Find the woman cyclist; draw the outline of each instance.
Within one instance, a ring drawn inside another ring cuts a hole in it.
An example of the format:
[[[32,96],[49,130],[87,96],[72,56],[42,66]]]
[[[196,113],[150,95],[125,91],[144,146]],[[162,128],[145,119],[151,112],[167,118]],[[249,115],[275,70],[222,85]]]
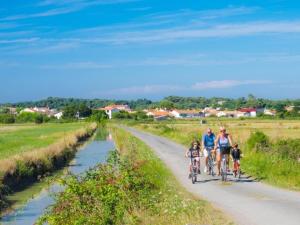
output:
[[[229,156],[231,147],[233,144],[232,139],[230,134],[226,133],[226,128],[224,127],[220,127],[220,132],[217,136],[215,142],[215,146],[214,151],[216,151],[217,155],[218,174],[219,177],[220,175],[221,160],[224,154],[228,155],[227,160],[227,165],[229,162]]]

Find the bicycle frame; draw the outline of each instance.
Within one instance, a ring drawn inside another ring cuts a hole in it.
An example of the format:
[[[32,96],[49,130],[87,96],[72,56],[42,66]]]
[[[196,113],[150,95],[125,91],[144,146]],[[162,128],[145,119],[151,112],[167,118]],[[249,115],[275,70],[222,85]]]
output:
[[[228,154],[222,154],[221,167],[221,171],[222,181],[227,181],[227,174],[228,176],[227,171],[228,167],[227,169]]]
[[[208,167],[209,171],[212,176],[215,176],[214,167],[215,163],[214,165],[214,161],[215,161],[211,152],[212,150],[211,148],[209,152],[208,150],[209,155],[208,153]]]

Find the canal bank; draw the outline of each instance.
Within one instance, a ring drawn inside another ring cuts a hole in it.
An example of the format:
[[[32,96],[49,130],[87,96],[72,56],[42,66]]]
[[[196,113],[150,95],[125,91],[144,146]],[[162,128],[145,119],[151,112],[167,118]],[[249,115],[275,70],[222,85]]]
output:
[[[70,163],[64,170],[64,173],[70,173],[78,175],[97,165],[97,164],[105,162],[107,154],[109,151],[114,149],[114,144],[110,135],[106,135],[107,133],[103,130],[97,132],[89,142],[82,146],[80,148],[77,152],[74,159]],[[49,184],[39,190],[37,187],[38,192],[34,194],[34,197],[18,208],[5,216],[3,216],[0,222],[2,224],[32,224],[44,213],[46,208],[55,202],[53,195],[63,190],[63,186],[59,185],[59,183],[56,182]]]
[[[35,183],[64,167],[71,159],[73,159],[78,147],[85,141],[89,139],[95,132],[97,128],[97,123],[93,123],[85,127],[78,130],[76,130],[72,133],[65,135],[55,143],[50,145],[47,147],[30,151],[22,154],[19,154],[10,158],[0,161],[0,209],[2,211],[9,206],[6,196],[12,193],[21,191],[26,189]]]

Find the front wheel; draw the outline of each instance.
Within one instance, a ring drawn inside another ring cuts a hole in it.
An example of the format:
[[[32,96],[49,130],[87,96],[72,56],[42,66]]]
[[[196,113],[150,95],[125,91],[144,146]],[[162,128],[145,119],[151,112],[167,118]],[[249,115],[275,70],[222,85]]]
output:
[[[194,174],[192,177],[192,184],[195,184],[197,181],[197,175]]]
[[[222,177],[222,181],[226,181],[227,179],[227,169],[226,160],[223,160],[222,163],[221,173]]]

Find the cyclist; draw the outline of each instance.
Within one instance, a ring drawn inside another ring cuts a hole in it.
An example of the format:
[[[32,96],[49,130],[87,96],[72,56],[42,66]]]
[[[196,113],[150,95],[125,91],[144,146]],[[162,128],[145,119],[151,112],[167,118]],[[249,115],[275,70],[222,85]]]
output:
[[[214,151],[218,152],[217,153],[218,174],[219,177],[220,175],[221,160],[224,154],[229,155],[230,153],[231,146],[233,145],[231,135],[226,132],[226,128],[222,126],[221,128],[220,126],[220,132],[216,138],[215,142],[215,146]],[[227,164],[229,164],[229,158],[228,156]]]
[[[200,175],[200,149],[199,142],[195,141],[193,141],[191,146],[190,149],[187,150],[185,154],[186,157],[190,157],[191,159],[189,167],[189,178],[191,178],[192,166],[192,161],[195,159],[197,163],[198,172]]]
[[[231,156],[233,163],[233,171],[235,174],[238,170],[240,166],[240,160],[242,156],[242,153],[240,149],[239,150],[238,145],[236,142],[233,146],[233,148],[231,152]]]
[[[203,135],[202,142],[203,151],[205,159],[205,161],[206,165],[204,169],[204,173],[209,172],[207,171],[208,165],[208,157],[211,153],[214,148],[215,144],[215,134],[213,133],[211,128],[208,128],[207,131],[207,133]]]

